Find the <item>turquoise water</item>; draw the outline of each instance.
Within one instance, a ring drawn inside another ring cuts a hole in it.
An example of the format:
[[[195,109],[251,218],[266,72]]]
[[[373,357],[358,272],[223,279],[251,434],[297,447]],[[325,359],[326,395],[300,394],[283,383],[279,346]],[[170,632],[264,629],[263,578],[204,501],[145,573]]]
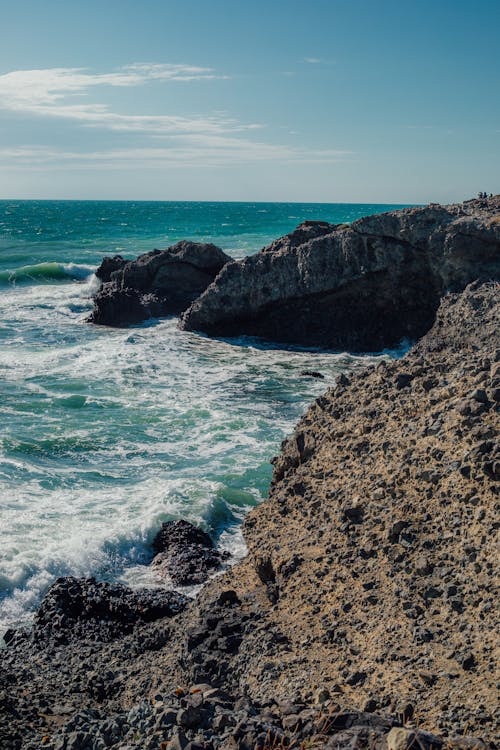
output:
[[[90,295],[97,282],[92,272],[105,254],[122,253],[126,258],[185,238],[215,242],[235,258],[254,252],[307,218],[343,222],[393,207],[365,205],[34,201],[0,201],[0,400],[2,416],[0,439],[0,629],[28,621],[48,585],[59,575],[95,575],[99,578],[152,586],[156,581],[147,567],[150,540],[164,519],[183,517],[202,525],[220,538],[220,544],[237,557],[245,552],[239,528],[243,515],[266,495],[271,475],[270,460],[309,402],[333,383],[341,371],[364,365],[368,358],[348,354],[275,348],[254,340],[216,340],[177,330],[173,317],[125,330],[95,327],[83,322],[91,307]],[[300,377],[303,369],[321,370],[324,381]]]

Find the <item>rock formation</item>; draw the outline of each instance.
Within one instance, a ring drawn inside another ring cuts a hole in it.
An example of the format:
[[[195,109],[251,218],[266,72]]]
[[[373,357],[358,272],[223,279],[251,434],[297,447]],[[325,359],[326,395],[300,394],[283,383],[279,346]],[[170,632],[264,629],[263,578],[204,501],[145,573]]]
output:
[[[230,258],[219,248],[211,244],[183,241],[163,251],[156,250],[139,256],[136,260],[126,261],[121,256],[105,257],[95,274],[103,283],[94,298],[94,308],[88,320],[97,324],[112,326],[124,326],[142,321],[148,318],[180,313],[197,297],[203,292]]]
[[[0,661],[0,742],[3,750],[78,749],[179,750],[296,747],[408,750],[412,748],[469,750],[490,747],[498,731],[496,654],[499,625],[495,597],[498,531],[500,362],[500,285],[492,281],[443,298],[433,329],[403,358],[342,378],[311,406],[275,460],[269,499],[251,512],[243,525],[249,552],[243,561],[208,582],[197,598],[176,615],[160,619],[139,615],[132,628],[112,638],[94,636],[95,618],[101,616],[114,629],[114,593],[91,589],[89,604],[78,581],[69,580],[69,613],[61,581],[48,593],[32,635],[12,638]],[[36,627],[45,628],[62,615],[69,638],[36,637]],[[75,631],[73,623],[85,620],[92,626]],[[157,549],[165,546],[162,532]]]
[[[351,225],[332,225],[325,222],[304,222],[292,233],[276,241],[255,255],[227,264],[213,282],[181,317],[180,328],[218,336],[255,335],[274,341],[357,351],[372,351],[399,344],[402,338],[417,339],[431,327],[442,295],[447,291],[458,292],[473,280],[500,278],[500,196],[486,200],[474,200],[450,206],[431,205],[421,208],[410,208],[359,219]]]
[[[183,520],[177,521],[168,521],[164,523],[152,543],[153,550],[156,554],[152,562],[155,572],[162,578],[167,577],[174,586],[196,585],[204,582],[214,572],[221,567],[223,560],[230,556],[217,550],[210,536],[202,530]]]
[[[161,589],[141,589],[133,591],[123,585],[98,582],[94,579],[68,577],[58,579],[50,588],[46,594],[36,616],[33,631],[33,638],[40,643],[49,640],[59,643],[77,640],[83,638],[99,641],[112,640],[132,631],[138,623],[151,622],[178,614],[186,605],[189,600],[178,592]]]

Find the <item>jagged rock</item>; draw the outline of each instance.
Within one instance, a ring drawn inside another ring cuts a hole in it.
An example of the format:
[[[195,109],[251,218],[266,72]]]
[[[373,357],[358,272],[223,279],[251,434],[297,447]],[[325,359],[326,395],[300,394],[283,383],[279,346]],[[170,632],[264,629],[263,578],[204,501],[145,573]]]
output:
[[[276,341],[354,350],[375,350],[398,343],[404,337],[415,339],[431,327],[441,297],[447,291],[458,291],[477,278],[486,280],[500,277],[500,223],[495,219],[500,211],[500,195],[487,201],[469,201],[462,204],[405,209],[359,219],[350,226],[306,221],[294,231],[252,256],[228,263],[214,281],[181,317],[180,328],[219,336],[254,335]]]
[[[183,520],[165,522],[154,539],[152,545],[153,550],[157,553],[152,562],[155,571],[162,577],[167,576],[174,585],[190,585],[199,584],[205,581],[209,575],[219,568],[228,555],[217,550],[210,536],[200,529]]]
[[[82,638],[94,640],[110,640],[121,636],[131,631],[138,622],[150,622],[179,613],[187,605],[188,599],[179,593],[160,589],[142,589],[134,591],[122,585],[98,582],[94,579],[67,577],[57,579],[47,592],[36,615],[33,631],[35,640],[40,641],[51,639],[60,642]]]
[[[94,308],[87,321],[98,324],[113,326],[124,326],[140,322],[150,317],[158,317],[170,314],[177,314],[186,309],[193,300],[201,294],[230,259],[221,249],[211,244],[183,241],[163,251],[156,250],[139,256],[136,260],[126,261],[121,256],[105,257],[95,275],[104,283],[94,296]]]
[[[114,256],[105,256],[95,273],[95,275],[102,283],[111,282],[111,274],[122,269],[126,265],[128,261],[118,254]]]

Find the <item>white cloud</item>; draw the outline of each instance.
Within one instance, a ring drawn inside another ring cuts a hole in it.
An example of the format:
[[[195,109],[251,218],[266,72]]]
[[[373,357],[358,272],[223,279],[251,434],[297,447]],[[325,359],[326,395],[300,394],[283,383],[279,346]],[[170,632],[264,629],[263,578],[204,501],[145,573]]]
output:
[[[256,123],[242,123],[223,112],[185,116],[173,114],[130,114],[114,111],[106,104],[92,102],[88,94],[97,87],[128,87],[144,85],[152,81],[188,81],[218,78],[213,69],[188,65],[171,65],[155,63],[135,63],[108,73],[92,73],[85,69],[65,68],[14,71],[0,76],[0,109],[24,115],[65,119],[81,126],[121,132],[134,132],[141,135],[140,147],[89,151],[70,150],[34,145],[19,145],[14,148],[0,150],[0,161],[22,169],[63,168],[69,165],[81,169],[99,168],[104,165],[114,168],[136,165],[151,168],[173,166],[221,166],[267,160],[285,162],[333,162],[346,157],[350,152],[327,149],[312,149],[251,139],[251,134],[264,126]]]
[[[48,116],[74,120],[84,125],[119,131],[129,131],[157,133],[190,132],[222,132],[255,128],[255,124],[243,126],[230,118],[218,115],[185,117],[170,115],[130,115],[114,112],[106,105],[83,101],[73,102],[74,97],[84,98],[92,87],[102,86],[123,87],[138,86],[153,81],[188,81],[219,78],[212,69],[186,65],[171,65],[151,63],[135,63],[110,73],[90,73],[83,69],[71,68],[60,68],[14,71],[0,76],[0,108],[8,111],[43,116]]]
[[[110,168],[119,169],[137,165],[146,168],[163,168],[167,166],[184,167],[215,167],[262,161],[316,163],[337,162],[349,156],[351,152],[332,150],[311,150],[220,136],[194,136],[171,139],[170,146],[103,150],[89,152],[67,151],[33,145],[29,145],[12,148],[0,149],[0,164],[15,165],[19,168],[66,168],[70,165],[78,169]]]
[[[309,64],[320,64],[324,61],[322,59],[313,57],[307,57],[303,58],[302,62]]]

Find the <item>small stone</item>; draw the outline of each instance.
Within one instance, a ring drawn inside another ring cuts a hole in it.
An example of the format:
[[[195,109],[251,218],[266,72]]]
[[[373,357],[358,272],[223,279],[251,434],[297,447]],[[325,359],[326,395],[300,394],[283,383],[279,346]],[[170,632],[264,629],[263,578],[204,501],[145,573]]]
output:
[[[345,519],[354,523],[361,523],[363,516],[363,506],[360,504],[355,504],[351,505],[345,505],[342,509],[342,514]]]
[[[355,686],[364,683],[367,677],[367,673],[363,671],[355,671],[346,679],[346,683],[351,686]]]
[[[473,669],[476,663],[475,657],[473,653],[468,653],[458,660],[460,664],[465,671],[469,671]]]
[[[398,520],[392,524],[390,528],[388,533],[388,537],[389,541],[396,544],[399,540],[400,535],[404,529],[408,527],[408,522],[403,520]]]
[[[320,704],[324,703],[330,699],[330,693],[328,689],[324,688],[320,688],[315,692],[314,697],[314,701],[316,704]]]
[[[491,400],[495,402],[500,402],[500,387],[498,387],[493,389],[490,393]]]
[[[435,684],[437,680],[437,675],[433,673],[425,671],[421,671],[419,674],[420,679],[424,682],[425,685],[431,686]]]
[[[481,389],[475,389],[470,395],[471,399],[480,403],[485,404],[489,403],[489,401],[485,390]]]
[[[318,379],[324,379],[324,375],[321,373],[317,371],[309,370],[305,370],[300,372],[300,376],[306,377],[310,377]]]
[[[410,750],[411,747],[415,750],[437,750],[442,747],[442,742],[435,736],[429,733],[416,730],[407,729],[402,727],[393,727],[389,732],[386,738],[388,750]]]
[[[179,709],[176,719],[177,723],[183,727],[189,729],[197,728],[203,721],[203,713],[198,706],[186,706],[188,707]]]
[[[395,384],[397,389],[402,389],[410,386],[413,379],[412,375],[408,373],[398,373],[395,379]]]

